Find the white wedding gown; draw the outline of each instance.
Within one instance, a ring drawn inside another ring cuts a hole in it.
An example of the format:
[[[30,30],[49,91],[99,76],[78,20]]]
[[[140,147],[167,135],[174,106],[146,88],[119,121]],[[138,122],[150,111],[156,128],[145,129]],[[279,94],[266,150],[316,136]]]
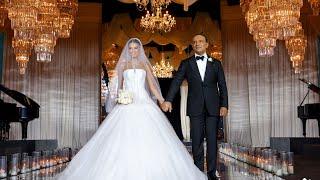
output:
[[[134,94],[133,103],[128,105],[116,105],[101,125],[93,136],[87,143],[78,153],[63,172],[57,177],[61,180],[207,180],[206,175],[202,172],[193,164],[193,160],[183,144],[180,142],[171,125],[161,110],[153,101],[145,89],[146,72],[142,69],[128,69],[123,72],[124,80],[124,88]]]

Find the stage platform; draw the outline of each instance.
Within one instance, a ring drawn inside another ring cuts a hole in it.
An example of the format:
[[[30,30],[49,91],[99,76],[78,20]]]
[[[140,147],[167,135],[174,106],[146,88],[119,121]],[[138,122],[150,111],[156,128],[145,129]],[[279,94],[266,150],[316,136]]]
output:
[[[271,137],[270,140],[270,148],[279,150],[280,151],[294,152],[295,154],[304,155],[316,156],[320,157],[320,138],[314,138],[294,137]]]
[[[57,149],[58,145],[58,144],[57,140],[53,139],[51,140],[14,140],[4,141],[0,141],[0,155],[9,155],[15,153],[19,153],[26,152],[30,153],[34,151],[49,150]]]

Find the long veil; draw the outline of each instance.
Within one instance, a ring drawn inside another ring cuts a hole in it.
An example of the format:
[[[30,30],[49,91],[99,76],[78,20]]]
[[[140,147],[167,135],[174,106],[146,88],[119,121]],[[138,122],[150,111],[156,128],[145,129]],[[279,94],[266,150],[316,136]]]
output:
[[[106,105],[105,106],[108,113],[113,109],[116,104],[115,100],[117,96],[119,89],[123,89],[123,74],[124,70],[129,69],[137,69],[142,68],[146,70],[146,78],[145,88],[148,93],[152,99],[156,102],[157,100],[162,101],[165,99],[162,96],[160,87],[159,83],[157,79],[154,75],[152,71],[152,67],[145,53],[143,46],[141,42],[138,38],[130,38],[127,42],[121,53],[120,57],[118,61],[115,69],[116,75],[111,80],[110,88],[110,92],[108,97],[106,101]],[[129,46],[131,43],[135,43],[139,45],[139,53],[137,58],[133,58],[129,52]]]

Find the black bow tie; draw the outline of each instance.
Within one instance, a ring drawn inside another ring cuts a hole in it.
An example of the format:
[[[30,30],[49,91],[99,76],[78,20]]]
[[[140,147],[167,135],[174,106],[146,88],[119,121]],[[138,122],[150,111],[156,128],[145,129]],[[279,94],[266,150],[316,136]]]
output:
[[[203,61],[204,60],[204,56],[196,56],[196,60],[202,60]]]

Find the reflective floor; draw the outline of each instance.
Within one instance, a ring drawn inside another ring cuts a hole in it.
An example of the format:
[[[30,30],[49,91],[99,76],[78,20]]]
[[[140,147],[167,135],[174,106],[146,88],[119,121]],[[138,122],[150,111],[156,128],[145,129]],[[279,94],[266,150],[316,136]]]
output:
[[[282,178],[265,171],[253,166],[247,164],[230,157],[223,154],[219,153],[219,157],[218,170],[221,176],[221,180],[281,180]]]
[[[278,177],[260,169],[249,165],[245,163],[236,160],[230,157],[223,154],[219,154],[219,160],[218,167],[219,173],[221,176],[221,180],[276,180],[280,180],[283,178]],[[63,171],[63,170],[66,166],[66,164],[62,164],[57,166],[39,170],[40,171],[35,171],[17,176],[6,178],[9,180],[54,180],[56,175]],[[0,179],[3,180],[5,179]]]

